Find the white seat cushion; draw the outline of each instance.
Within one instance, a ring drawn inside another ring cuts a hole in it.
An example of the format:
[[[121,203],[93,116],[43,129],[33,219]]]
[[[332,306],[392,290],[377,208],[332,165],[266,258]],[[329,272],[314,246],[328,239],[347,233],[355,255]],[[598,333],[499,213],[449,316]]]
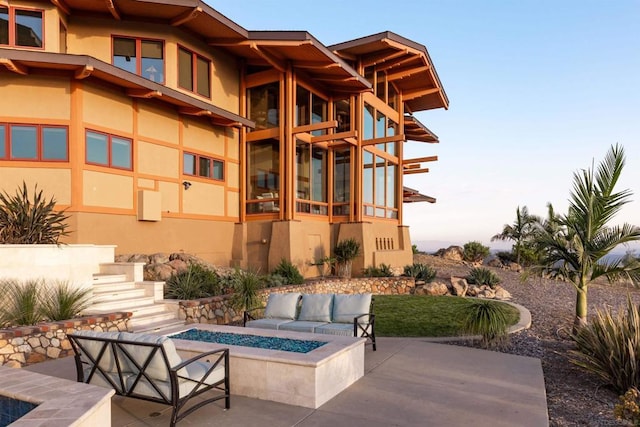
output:
[[[317,327],[328,324],[324,322],[300,321],[290,321],[292,322],[285,323],[279,326],[278,330],[285,330],[289,331],[302,332],[313,333]]]
[[[360,315],[369,313],[371,303],[372,295],[371,293],[366,293],[364,294],[335,294],[333,304],[332,321],[338,323],[349,323],[353,324],[354,318]],[[361,321],[364,323],[368,322],[368,316],[364,316]]]
[[[286,293],[284,294],[271,294],[269,295],[264,315],[265,318],[272,318],[287,319],[291,320],[295,319],[297,309],[298,301],[300,297],[301,293]]]
[[[111,339],[119,339],[120,332],[100,332],[85,330],[73,331],[73,335],[77,336],[79,342],[82,346],[84,350],[89,355],[96,360],[105,343],[104,341],[96,341],[79,338],[82,337],[104,338]],[[110,344],[106,342],[107,347],[99,362],[99,367],[106,372],[117,372],[117,367],[114,355]],[[81,356],[81,361],[92,364],[83,352]],[[125,372],[129,370],[128,366],[125,362],[121,367],[122,371]]]
[[[302,304],[298,320],[300,321],[323,322],[331,322],[333,294],[304,294],[302,297]]]
[[[131,341],[139,343],[161,344],[165,351],[170,366],[176,366],[183,361],[176,351],[174,343],[168,337],[146,334],[137,334],[120,332],[120,340]],[[157,350],[150,362],[145,371],[150,377],[163,381],[169,381],[169,371],[161,351]],[[122,345],[131,355],[133,359],[138,365],[143,366],[153,349],[153,347],[136,345]],[[134,373],[138,370],[132,365],[131,369]]]
[[[266,318],[262,318],[264,319],[259,319],[248,321],[245,326],[255,328],[277,330],[280,325],[291,322],[290,319]]]
[[[354,331],[353,322],[351,323],[333,323],[320,326],[315,329],[315,333],[333,335],[345,336],[354,337]],[[357,332],[359,337],[363,335],[363,331],[359,328]],[[365,329],[370,334],[370,326],[368,325]]]

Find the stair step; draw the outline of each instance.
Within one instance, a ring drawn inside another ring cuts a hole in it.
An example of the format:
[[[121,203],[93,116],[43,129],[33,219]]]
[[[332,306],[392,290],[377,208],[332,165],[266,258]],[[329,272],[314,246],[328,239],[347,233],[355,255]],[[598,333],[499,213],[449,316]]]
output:
[[[102,292],[123,291],[137,289],[135,283],[131,281],[124,281],[120,282],[111,282],[107,283],[93,284],[93,291],[94,295],[104,293]]]
[[[97,273],[93,275],[93,284],[111,283],[118,282],[126,282],[127,278],[127,274],[107,274]]]
[[[163,330],[177,326],[181,326],[185,324],[184,320],[177,319],[172,313],[165,313],[169,315],[165,317],[155,316],[147,316],[140,318],[133,317],[130,321],[130,326],[132,331],[137,333],[148,332],[158,333]]]
[[[149,307],[157,307],[160,311],[164,310],[164,305],[154,305],[154,298],[151,296],[147,297],[127,298],[126,296],[121,299],[112,299],[95,303],[86,311],[91,312],[126,311],[136,312]]]
[[[109,302],[124,302],[133,299],[144,297],[146,296],[145,289],[139,288],[134,288],[132,289],[99,291],[99,292],[94,291],[93,296],[93,300],[94,304],[97,304]]]

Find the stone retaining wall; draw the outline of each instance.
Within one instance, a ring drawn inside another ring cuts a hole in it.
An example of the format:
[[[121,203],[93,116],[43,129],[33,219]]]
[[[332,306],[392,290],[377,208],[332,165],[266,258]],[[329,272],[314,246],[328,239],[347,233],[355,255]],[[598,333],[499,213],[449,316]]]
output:
[[[334,278],[311,281],[304,284],[264,289],[258,292],[258,296],[264,306],[270,293],[286,293],[290,292],[313,293],[339,293],[348,294],[371,293],[380,295],[403,294],[409,294],[415,286],[415,278],[407,277],[381,277],[379,278],[356,278],[348,279]],[[203,323],[226,324],[242,321],[242,314],[231,307],[230,302],[232,295],[226,295],[179,302],[179,317],[189,323]]]
[[[79,330],[112,331],[129,331],[129,321],[132,313],[119,312],[102,316],[91,316],[63,321],[42,323],[34,326],[26,326],[7,329],[0,329],[0,366],[21,367],[25,365],[68,356],[74,354],[66,334]]]

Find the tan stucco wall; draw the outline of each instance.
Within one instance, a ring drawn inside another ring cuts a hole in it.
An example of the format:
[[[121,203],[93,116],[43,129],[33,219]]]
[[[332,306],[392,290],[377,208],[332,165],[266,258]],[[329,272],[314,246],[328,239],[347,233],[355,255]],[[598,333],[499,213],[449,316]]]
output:
[[[171,143],[178,144],[179,136],[179,115],[175,112],[149,105],[143,102],[138,102],[138,134],[142,137],[146,137],[164,141]]]
[[[182,186],[177,183],[166,182],[160,181],[158,184],[158,190],[161,194],[161,211],[168,213],[175,213],[179,211],[179,192],[182,191]]]
[[[202,182],[192,182],[192,186],[188,190],[183,193],[183,213],[223,216],[225,213],[225,191],[223,185],[210,184]]]
[[[136,145],[137,147],[137,171],[142,174],[145,174],[177,178],[179,174],[179,151],[176,149],[142,141],[138,141]]]
[[[50,200],[53,196],[58,204],[63,205],[71,205],[71,171],[68,169],[32,168],[0,167],[0,191],[4,191],[11,195],[15,194],[16,190],[22,189],[23,180],[27,185],[28,192],[31,199],[36,183],[38,191],[42,190],[46,200]]]
[[[196,255],[210,262],[220,265],[229,265],[231,258],[231,251],[234,229],[234,222],[216,222],[200,220],[165,218],[159,222],[138,222],[135,215],[114,215],[91,213],[76,213],[72,215],[71,229],[76,231],[70,237],[74,243],[79,242],[98,244],[114,244],[114,230],[128,230],[117,234],[117,243],[116,254],[131,253],[184,252]]]
[[[95,206],[111,208],[129,209],[133,209],[133,178],[129,176],[117,175],[108,173],[85,170],[83,173],[83,197],[84,205],[89,206]],[[110,243],[104,244],[114,244],[113,238]]]
[[[84,86],[83,99],[83,117],[87,127],[91,128],[91,125],[96,125],[124,132],[129,134],[133,132],[133,120],[132,99],[124,95],[119,95],[116,91],[88,84]]]
[[[272,223],[271,238],[269,242],[268,270],[271,270],[277,266],[283,258],[287,259],[297,266],[304,276],[316,276],[318,269],[309,265],[329,254],[331,249],[331,228],[327,222],[307,220],[304,221],[277,221]]]
[[[217,157],[223,157],[225,154],[225,134],[223,128],[213,128],[210,124],[191,119],[185,118],[183,128],[183,142],[185,149],[192,149],[201,152],[206,152],[212,154]]]
[[[2,101],[0,105],[0,116],[12,118],[49,119],[70,120],[70,87],[68,79],[16,75],[12,73],[3,73],[0,82],[0,93]],[[39,123],[31,119],[31,123]]]

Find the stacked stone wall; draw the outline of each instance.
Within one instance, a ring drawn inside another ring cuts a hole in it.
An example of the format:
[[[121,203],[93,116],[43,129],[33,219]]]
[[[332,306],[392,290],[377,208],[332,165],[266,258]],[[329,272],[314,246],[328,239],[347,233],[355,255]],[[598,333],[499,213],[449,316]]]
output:
[[[65,334],[81,330],[108,331],[129,331],[129,321],[132,314],[122,312],[99,316],[89,316],[81,318],[63,321],[42,323],[34,326],[27,326],[5,329],[0,329],[0,365],[15,367],[20,367],[30,364],[44,361],[48,359],[56,359],[73,355],[73,351],[69,340]]]
[[[311,281],[305,283],[301,285],[294,285],[263,289],[259,291],[258,296],[263,306],[270,293],[286,293],[290,292],[311,293],[333,293],[348,294],[371,293],[379,295],[397,295],[410,294],[415,287],[415,279],[410,277],[381,277],[377,278],[353,278],[349,279],[333,278]],[[179,316],[188,323],[202,323],[225,324],[242,322],[243,313],[234,309],[230,302],[232,295],[226,295],[179,302]]]

